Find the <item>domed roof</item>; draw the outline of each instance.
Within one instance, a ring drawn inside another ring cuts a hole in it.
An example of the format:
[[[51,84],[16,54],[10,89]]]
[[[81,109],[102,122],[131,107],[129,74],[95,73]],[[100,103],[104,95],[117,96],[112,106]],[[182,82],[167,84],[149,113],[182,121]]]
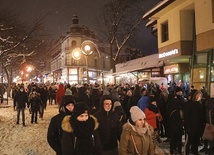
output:
[[[79,25],[79,19],[77,15],[75,14],[74,13],[72,20],[72,24],[70,28],[70,31],[66,33],[69,34],[75,34],[84,35],[91,38],[95,38],[96,37],[93,31],[91,31],[88,27],[82,26]]]

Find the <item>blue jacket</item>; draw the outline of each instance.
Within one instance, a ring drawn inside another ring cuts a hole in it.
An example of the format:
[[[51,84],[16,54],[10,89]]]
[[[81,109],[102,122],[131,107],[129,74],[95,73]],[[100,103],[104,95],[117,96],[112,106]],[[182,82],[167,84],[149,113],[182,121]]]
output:
[[[142,96],[139,100],[137,105],[144,113],[145,111],[145,110],[147,107],[149,103],[149,97],[147,96]]]

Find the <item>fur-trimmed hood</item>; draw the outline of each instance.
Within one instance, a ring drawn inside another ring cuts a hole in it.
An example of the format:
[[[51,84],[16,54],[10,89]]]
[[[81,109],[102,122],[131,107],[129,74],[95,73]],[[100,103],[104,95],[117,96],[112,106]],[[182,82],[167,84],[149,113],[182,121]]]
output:
[[[66,116],[65,116],[62,122],[62,126],[61,126],[64,131],[72,133],[74,131],[72,127],[72,125],[70,121],[71,117],[70,115]],[[94,130],[96,130],[98,128],[99,124],[97,120],[97,118],[92,115],[88,115],[90,116],[88,117],[93,119],[95,123]]]

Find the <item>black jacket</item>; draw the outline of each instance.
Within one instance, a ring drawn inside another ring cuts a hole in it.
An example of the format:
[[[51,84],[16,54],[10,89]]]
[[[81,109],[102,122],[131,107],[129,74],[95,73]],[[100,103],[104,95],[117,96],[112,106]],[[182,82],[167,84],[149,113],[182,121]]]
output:
[[[20,90],[16,93],[15,98],[15,99],[17,103],[17,108],[19,109],[26,108],[26,103],[28,103],[28,97],[26,92],[24,91],[21,92]]]
[[[94,116],[91,115],[87,121],[81,122],[77,121],[75,117],[69,116],[64,117],[63,121],[62,122],[63,135],[61,140],[62,154],[65,155],[101,155],[102,153],[102,148],[100,142],[99,135],[97,131],[99,124]]]
[[[63,118],[66,116],[66,113],[62,111],[60,111],[60,113],[56,115],[51,119],[48,129],[47,136],[47,140],[52,149],[55,151],[57,155],[62,155],[61,148],[62,131],[62,128],[61,127]]]
[[[98,130],[101,142],[102,148],[104,150],[112,150],[116,148],[117,148],[117,139],[119,131],[119,123],[118,114],[117,116],[116,112],[112,111],[107,112],[103,109],[103,105],[101,105],[100,110],[93,115],[97,118],[97,119],[99,123],[99,127]]]

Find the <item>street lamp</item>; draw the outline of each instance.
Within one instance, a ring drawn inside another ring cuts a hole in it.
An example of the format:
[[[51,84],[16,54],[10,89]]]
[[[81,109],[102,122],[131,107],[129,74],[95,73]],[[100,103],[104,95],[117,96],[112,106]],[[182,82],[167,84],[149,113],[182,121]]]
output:
[[[80,48],[75,48],[72,53],[72,57],[76,60],[79,60],[80,58],[80,53],[81,51],[84,56],[85,56],[86,64],[86,73],[87,83],[89,83],[88,65],[88,56],[92,55],[95,52],[97,52],[100,59],[100,56],[101,58],[99,50],[97,46],[93,41],[89,40],[84,40],[86,41],[83,41]]]

